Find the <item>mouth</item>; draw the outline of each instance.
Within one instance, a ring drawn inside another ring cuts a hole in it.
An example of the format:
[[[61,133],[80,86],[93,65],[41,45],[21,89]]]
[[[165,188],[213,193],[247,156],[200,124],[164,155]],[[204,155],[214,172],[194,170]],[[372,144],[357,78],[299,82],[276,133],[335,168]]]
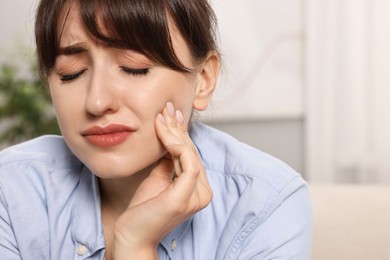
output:
[[[131,135],[135,130],[127,126],[114,124],[104,127],[94,126],[82,132],[81,135],[86,138],[87,141],[96,146],[101,147],[110,147],[118,145],[126,141]]]

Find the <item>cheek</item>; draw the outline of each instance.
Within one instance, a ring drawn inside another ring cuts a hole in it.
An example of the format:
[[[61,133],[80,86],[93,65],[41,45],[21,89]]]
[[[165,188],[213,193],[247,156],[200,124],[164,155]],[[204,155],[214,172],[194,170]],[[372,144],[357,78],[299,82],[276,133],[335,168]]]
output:
[[[73,123],[77,121],[77,116],[73,113],[71,108],[75,106],[68,105],[67,102],[63,102],[53,99],[54,107],[58,124],[63,135],[67,136],[68,134],[76,124]]]
[[[191,115],[192,111],[193,104],[195,96],[195,91],[196,87],[194,83],[189,79],[183,76],[182,76],[180,81],[173,83],[171,84],[173,84],[169,92],[170,94],[166,101],[166,102],[171,101],[176,109],[181,111],[182,112],[184,117],[188,121]],[[165,103],[162,105],[165,106]]]
[[[139,111],[139,113],[148,114],[154,117],[159,113],[163,111],[168,101],[172,102],[175,108],[181,111],[187,120],[190,118],[195,94],[195,85],[187,75],[165,69],[162,69],[153,75],[153,79],[149,79],[148,84],[145,84],[146,88],[143,88],[143,93],[139,95],[137,101],[132,98],[133,102],[137,102],[138,106],[131,106],[134,108],[136,107],[143,108],[143,111]]]
[[[68,91],[62,91],[57,87],[59,86],[55,86],[50,88],[50,92],[58,123],[62,132],[65,132],[69,128],[76,125],[71,122],[77,122],[80,117],[80,112],[78,112],[81,108],[82,104],[83,104],[81,99],[82,95],[79,93],[77,96],[73,93],[68,93]]]
[[[193,104],[195,96],[195,86],[191,85],[187,85],[189,86],[184,86],[186,92],[181,99],[179,96],[177,100],[173,100],[175,108],[178,109],[180,109],[183,114],[183,115],[187,122],[189,121],[192,114],[193,108]]]
[[[175,110],[179,110],[182,112],[184,119],[188,122],[190,118],[192,113],[192,109],[193,99],[192,91],[186,90],[182,90],[184,89],[178,90],[176,87],[176,91],[170,91],[171,94],[166,96],[163,100],[161,98],[160,105],[157,112],[156,110],[156,115],[164,110],[166,106],[167,102],[172,102],[173,105]],[[189,88],[189,86],[180,86],[183,88]]]

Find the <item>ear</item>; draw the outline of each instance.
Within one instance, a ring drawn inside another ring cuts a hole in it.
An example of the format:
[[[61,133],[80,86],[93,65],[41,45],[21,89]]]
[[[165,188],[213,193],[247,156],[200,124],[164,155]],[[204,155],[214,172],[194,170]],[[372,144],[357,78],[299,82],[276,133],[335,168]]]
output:
[[[214,92],[216,85],[219,72],[220,63],[220,59],[218,53],[214,52],[210,52],[205,60],[200,66],[198,71],[198,75],[195,98],[193,104],[193,108],[200,111],[205,110],[208,106]]]

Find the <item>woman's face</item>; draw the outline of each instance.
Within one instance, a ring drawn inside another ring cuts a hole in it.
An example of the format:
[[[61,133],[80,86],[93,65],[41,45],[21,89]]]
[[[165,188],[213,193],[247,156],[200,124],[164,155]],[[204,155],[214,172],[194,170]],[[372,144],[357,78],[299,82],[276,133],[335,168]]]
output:
[[[61,54],[56,58],[56,63],[49,76],[49,83],[52,97],[61,131],[67,143],[76,156],[97,175],[103,178],[124,177],[129,176],[146,168],[164,155],[165,150],[156,135],[154,122],[157,114],[162,111],[167,102],[171,101],[176,109],[180,109],[188,123],[196,93],[197,75],[184,74],[155,64],[145,56],[134,51],[114,48],[92,37],[85,29],[75,8],[72,8],[65,24],[60,41]],[[186,67],[194,68],[190,53],[184,41],[179,33],[173,30],[171,35],[176,53],[181,61]]]

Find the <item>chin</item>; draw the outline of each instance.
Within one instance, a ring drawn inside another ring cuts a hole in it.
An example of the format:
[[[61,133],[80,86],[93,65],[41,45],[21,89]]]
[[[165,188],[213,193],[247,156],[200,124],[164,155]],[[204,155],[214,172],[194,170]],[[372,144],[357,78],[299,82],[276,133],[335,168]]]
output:
[[[141,170],[142,170],[142,166],[138,167],[134,167],[134,165],[131,167],[126,167],[126,165],[116,163],[112,163],[107,161],[102,161],[105,163],[85,163],[85,165],[89,168],[92,173],[98,177],[103,179],[118,178],[123,178],[128,177],[132,175]]]
[[[111,158],[106,156],[105,158],[94,158],[97,160],[91,161],[86,161],[85,164],[90,170],[93,174],[100,178],[104,179],[125,178],[135,175],[142,172],[147,173],[153,168],[155,164],[163,155],[163,153],[161,153],[152,158],[149,158],[149,160],[138,158],[134,158],[130,159],[129,157],[123,158]]]

